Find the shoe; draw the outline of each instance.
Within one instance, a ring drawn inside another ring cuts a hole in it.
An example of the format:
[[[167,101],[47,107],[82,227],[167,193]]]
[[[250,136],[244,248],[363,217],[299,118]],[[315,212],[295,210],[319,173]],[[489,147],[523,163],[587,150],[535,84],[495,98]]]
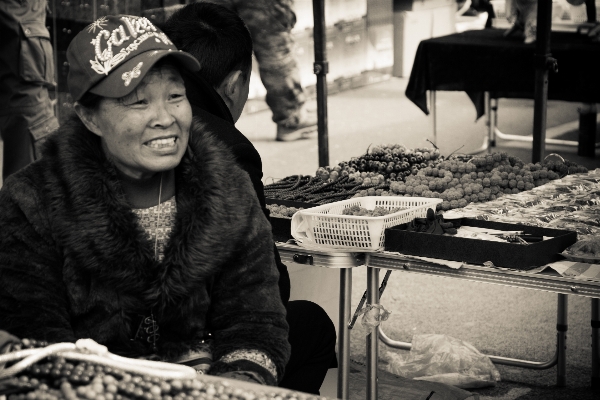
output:
[[[301,120],[296,124],[292,126],[284,123],[277,125],[277,130],[276,141],[292,141],[311,138],[316,136],[318,129],[317,123],[318,121],[317,113],[306,111],[302,113]]]

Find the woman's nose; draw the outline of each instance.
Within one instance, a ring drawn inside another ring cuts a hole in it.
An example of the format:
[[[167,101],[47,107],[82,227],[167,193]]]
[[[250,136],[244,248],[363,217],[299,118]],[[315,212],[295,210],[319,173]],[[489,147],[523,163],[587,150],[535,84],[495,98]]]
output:
[[[155,117],[152,125],[157,128],[161,127],[165,128],[170,126],[175,122],[175,118],[172,111],[171,107],[163,101],[155,105]]]

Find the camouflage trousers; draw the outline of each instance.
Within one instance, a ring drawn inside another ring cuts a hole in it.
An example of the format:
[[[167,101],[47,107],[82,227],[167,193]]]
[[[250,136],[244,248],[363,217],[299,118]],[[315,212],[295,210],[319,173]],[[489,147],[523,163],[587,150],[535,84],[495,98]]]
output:
[[[266,91],[266,101],[272,112],[274,122],[292,127],[298,125],[300,116],[300,111],[306,100],[305,94],[301,85],[300,74],[294,52],[294,43],[291,31],[297,21],[293,8],[293,0],[209,0],[214,3],[221,4],[235,10],[246,24],[253,38],[254,52],[258,62],[260,77]]]

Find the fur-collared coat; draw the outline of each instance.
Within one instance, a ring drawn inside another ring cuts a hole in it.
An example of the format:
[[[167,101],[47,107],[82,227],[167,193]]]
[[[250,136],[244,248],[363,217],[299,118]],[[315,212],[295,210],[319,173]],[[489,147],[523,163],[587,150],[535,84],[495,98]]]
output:
[[[266,353],[274,363],[280,380],[289,357],[288,328],[277,284],[278,275],[274,260],[270,225],[262,211],[247,174],[237,167],[230,154],[199,122],[194,121],[187,151],[176,171],[176,219],[161,262],[155,261],[153,248],[126,199],[113,164],[105,157],[98,137],[87,130],[79,120],[74,119],[49,138],[42,158],[7,179],[0,191],[0,328],[22,338],[35,338],[53,342],[74,341],[79,338],[91,338],[118,354],[140,356],[148,353],[149,349],[134,341],[140,315],[147,315],[152,309],[160,329],[158,352],[163,360],[174,359],[200,348],[200,341],[209,329],[213,337],[213,362],[210,373],[217,374],[233,370],[252,370],[261,374],[268,384],[276,384],[275,379],[257,364],[243,360],[225,364],[220,358],[236,350],[251,349]]]

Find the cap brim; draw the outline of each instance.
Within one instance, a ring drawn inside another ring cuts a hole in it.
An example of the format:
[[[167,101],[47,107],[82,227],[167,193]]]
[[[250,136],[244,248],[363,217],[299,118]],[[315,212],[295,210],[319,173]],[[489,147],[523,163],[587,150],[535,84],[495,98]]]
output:
[[[89,90],[89,92],[103,97],[118,98],[125,96],[132,92],[143,79],[150,69],[160,60],[166,57],[174,57],[182,67],[192,72],[200,71],[200,64],[193,56],[185,52],[174,50],[150,50],[134,57],[115,69],[109,73],[109,75]]]

